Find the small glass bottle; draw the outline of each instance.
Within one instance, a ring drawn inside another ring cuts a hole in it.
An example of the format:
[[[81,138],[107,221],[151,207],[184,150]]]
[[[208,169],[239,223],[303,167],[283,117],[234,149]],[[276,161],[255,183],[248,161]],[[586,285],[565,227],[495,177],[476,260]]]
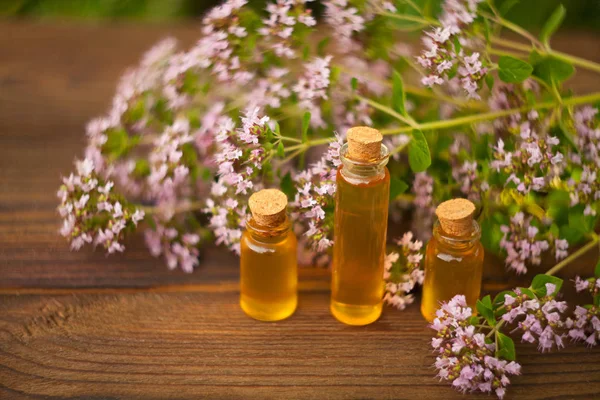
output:
[[[383,279],[389,199],[390,176],[386,166],[389,156],[389,151],[382,143],[382,136],[379,131],[366,127],[355,127],[348,130],[347,135],[348,143],[343,145],[340,152],[342,164],[338,170],[336,180],[337,184],[334,223],[334,239],[332,269],[332,288],[330,309],[334,317],[344,323],[351,325],[367,325],[377,320],[381,314],[384,285]]]
[[[276,321],[284,319],[292,315],[297,307],[297,241],[287,217],[287,196],[277,189],[265,189],[253,194],[249,200],[249,206],[252,216],[246,223],[246,230],[242,236],[240,244],[240,280],[241,284],[240,299],[240,304],[245,313],[251,317],[263,321]]]
[[[471,202],[465,199],[453,199],[440,204],[435,211],[438,218],[433,228],[433,235],[427,246],[425,257],[425,278],[422,291],[421,313],[430,323],[436,318],[435,314],[441,303],[449,300],[457,294],[465,295],[467,304],[475,313],[476,307],[476,302],[480,295],[483,265],[484,251],[480,241],[481,232],[478,224],[473,218],[475,207]]]

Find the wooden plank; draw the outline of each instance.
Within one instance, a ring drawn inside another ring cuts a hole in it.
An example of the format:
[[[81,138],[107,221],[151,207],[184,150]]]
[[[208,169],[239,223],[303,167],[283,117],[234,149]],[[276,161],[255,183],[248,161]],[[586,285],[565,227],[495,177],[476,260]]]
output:
[[[370,326],[357,328],[342,325],[333,319],[328,312],[329,293],[317,284],[313,290],[302,290],[298,311],[288,320],[276,323],[261,323],[246,317],[238,306],[237,290],[230,288],[181,293],[84,294],[66,295],[0,295],[0,387],[19,394],[57,397],[148,398],[320,398],[334,399],[355,398],[457,399],[463,397],[435,379],[432,365],[434,358],[429,349],[431,332],[415,306],[402,313],[386,309],[381,320]],[[582,346],[574,346],[557,353],[540,354],[532,346],[517,346],[524,375],[513,378],[509,398],[589,398],[600,396],[600,351],[589,352]]]

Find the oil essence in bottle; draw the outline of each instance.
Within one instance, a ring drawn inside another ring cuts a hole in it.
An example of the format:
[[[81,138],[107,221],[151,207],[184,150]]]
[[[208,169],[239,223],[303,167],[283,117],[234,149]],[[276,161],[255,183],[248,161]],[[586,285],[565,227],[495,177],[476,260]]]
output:
[[[347,142],[341,149],[340,155],[342,163],[338,170],[336,180],[337,184],[335,208],[332,277],[331,311],[335,318],[344,323],[351,325],[365,325],[376,321],[381,313],[384,287],[383,276],[388,212],[390,177],[386,166],[389,156],[389,151],[382,143],[382,134],[377,130],[366,127],[354,127],[347,131]]]
[[[293,314],[297,305],[297,240],[291,229],[291,225],[287,217],[287,196],[277,189],[265,189],[253,194],[249,200],[249,206],[252,216],[246,223],[246,230],[242,236],[240,244],[240,270],[241,290],[240,305],[246,314],[255,319],[265,321],[276,321],[284,319]]]
[[[472,310],[476,310],[476,302],[480,295],[484,252],[483,247],[480,242],[481,231],[479,226],[473,218],[475,207],[471,202],[465,199],[453,199],[440,204],[435,211],[438,218],[433,228],[433,236],[427,246],[425,257],[425,278],[422,291],[421,313],[430,323],[436,318],[435,313],[442,301],[448,301],[457,294],[465,295],[467,304]]]

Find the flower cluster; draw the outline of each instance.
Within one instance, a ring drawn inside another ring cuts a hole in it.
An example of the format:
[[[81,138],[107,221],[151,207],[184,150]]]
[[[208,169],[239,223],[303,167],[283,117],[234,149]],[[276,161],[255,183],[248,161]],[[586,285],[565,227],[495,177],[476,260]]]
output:
[[[426,71],[426,76],[422,78],[421,83],[426,86],[441,85],[452,79],[456,72],[460,77],[460,83],[468,98],[480,99],[478,92],[482,78],[486,75],[487,69],[481,61],[479,52],[466,53],[465,49],[459,43],[467,43],[462,34],[462,30],[473,22],[476,16],[476,9],[481,0],[462,1],[458,0],[449,0],[444,3],[444,13],[440,18],[441,26],[427,32],[424,41],[426,47],[421,56],[417,57],[417,61]]]
[[[531,224],[532,217],[526,218],[523,212],[517,212],[511,219],[509,226],[502,225],[501,230],[504,234],[499,246],[506,251],[507,255],[505,262],[508,268],[513,270],[519,274],[523,274],[527,272],[526,264],[539,265],[541,262],[541,257],[542,253],[550,248],[548,241],[538,239],[539,229]]]
[[[502,172],[508,175],[507,182],[513,182],[519,192],[524,193],[547,190],[550,182],[561,174],[563,165],[563,154],[553,148],[561,143],[557,137],[547,136],[540,137],[532,128],[530,121],[520,124],[520,139],[515,143],[516,149],[511,152],[506,150],[504,141],[500,139],[494,149],[494,161],[490,162],[490,167],[498,172]]]
[[[399,252],[392,252],[386,256],[384,268],[384,279],[386,282],[384,301],[388,304],[401,310],[414,301],[414,297],[410,293],[417,284],[422,284],[424,279],[424,272],[421,266],[423,255],[421,251],[423,245],[422,241],[414,240],[412,232],[407,232],[396,243],[399,247]]]
[[[362,32],[366,24],[365,18],[359,15],[357,8],[351,6],[349,0],[328,0],[323,2],[325,10],[326,23],[332,27],[332,34],[339,46],[342,52],[350,52],[356,48],[353,38],[354,33]]]
[[[481,392],[488,393],[493,392],[501,399],[505,396],[506,386],[510,383],[509,375],[519,375],[521,366],[514,361],[509,361],[502,359],[496,355],[496,345],[487,341],[485,335],[479,331],[471,322],[472,310],[467,306],[465,296],[457,295],[448,302],[442,304],[441,308],[435,313],[437,317],[431,326],[438,333],[432,340],[432,346],[437,354],[435,365],[440,379],[448,382],[457,390],[461,392]]]
[[[600,279],[597,272],[595,278],[581,279],[578,275],[575,280],[575,287],[577,292],[586,291],[593,296],[595,304],[590,304],[582,306],[577,305],[573,313],[573,318],[567,318],[564,325],[569,329],[568,336],[574,341],[581,341],[585,342],[587,346],[592,347],[597,345],[600,340],[600,309],[598,300],[600,295]]]
[[[434,181],[432,177],[425,172],[422,172],[415,175],[412,188],[415,197],[413,202],[415,207],[412,222],[412,229],[420,240],[428,240],[431,235],[435,210],[436,206],[433,199],[433,187]]]
[[[155,140],[153,148],[148,157],[150,165],[150,173],[147,178],[147,182],[149,189],[149,196],[154,199],[160,204],[173,204],[177,201],[178,195],[178,191],[185,187],[189,180],[189,176],[190,168],[183,163],[184,155],[184,146],[194,140],[190,133],[190,128],[188,119],[177,119],[173,124],[167,127],[163,133]],[[172,214],[172,210],[166,214]]]
[[[527,79],[521,85],[513,84],[509,84],[500,82],[495,84],[488,100],[488,105],[491,110],[496,111],[520,109],[527,105],[527,97],[536,95],[540,92],[539,84],[532,79]],[[524,111],[519,111],[502,118],[498,118],[493,121],[493,125],[496,135],[500,138],[508,139],[511,135],[519,133],[520,125],[525,122],[529,122],[532,124],[539,122],[539,113],[535,110],[528,110]]]
[[[296,193],[294,200],[290,205],[292,218],[296,220],[305,227],[304,235],[308,240],[308,244],[316,251],[321,253],[333,245],[332,232],[333,222],[331,216],[331,210],[333,206],[333,196],[336,190],[336,180],[337,168],[341,165],[340,152],[342,141],[340,137],[336,135],[336,140],[331,142],[325,155],[317,162],[313,164],[307,169],[297,174],[293,177]]]
[[[78,250],[86,243],[103,246],[109,253],[122,252],[126,247],[121,243],[127,229],[137,225],[144,217],[144,212],[136,209],[121,201],[111,191],[114,185],[113,181],[107,181],[103,183],[94,170],[94,163],[89,159],[76,162],[77,175],[72,174],[67,178],[63,178],[63,183],[57,194],[61,202],[58,210],[64,221],[59,233],[70,241],[72,249]]]
[[[265,155],[265,150],[259,142],[269,129],[269,117],[259,115],[260,111],[257,107],[246,112],[245,116],[241,118],[242,127],[236,129],[233,120],[226,118],[222,119],[216,139],[217,145],[217,152],[215,156],[215,161],[218,166],[217,181],[212,183],[211,196],[207,199],[204,211],[210,215],[210,227],[214,232],[217,244],[224,244],[234,251],[239,254],[239,242],[245,223],[247,215],[247,200],[251,191],[260,189],[260,178],[259,173],[262,167]]]
[[[200,242],[200,236],[195,233],[186,233],[182,234],[178,229],[162,225],[159,221],[155,221],[156,228],[145,230],[145,240],[151,254],[156,257],[164,255],[168,269],[174,269],[179,265],[184,272],[192,273],[194,267],[200,263],[198,259],[199,253],[198,246]]]
[[[568,183],[571,200],[571,207],[580,204],[585,205],[584,215],[589,216],[596,216],[600,208],[600,179],[597,178],[600,174],[600,125],[598,121],[598,109],[590,106],[584,106],[575,112],[573,118],[573,123],[577,134],[575,141],[578,149],[578,153],[572,153],[569,157],[575,166],[582,168],[581,175],[577,182],[574,178],[569,179]]]
[[[312,16],[310,10],[304,9],[304,3],[311,0],[278,0],[277,2],[268,4],[266,9],[270,17],[263,19],[264,26],[258,30],[258,33],[263,36],[268,43],[271,50],[279,57],[291,59],[296,57],[296,53],[291,46],[291,42],[296,24],[300,23],[308,27],[316,26],[316,20]]]
[[[526,317],[518,323],[518,329],[523,332],[522,340],[526,342],[533,343],[538,342],[538,348],[543,352],[551,349],[555,344],[558,349],[564,347],[563,339],[565,334],[560,333],[564,325],[561,314],[566,310],[568,304],[564,301],[557,301],[555,298],[557,291],[556,285],[551,283],[545,283],[546,291],[545,296],[539,298],[531,292],[517,288],[514,292],[504,295],[504,305],[506,313],[501,318],[508,323],[513,323],[518,317]]]
[[[600,166],[600,126],[598,123],[598,109],[590,106],[585,106],[575,112],[573,119],[577,133],[576,144],[584,158],[591,162],[597,163],[595,164]]]
[[[304,74],[299,79],[297,84],[293,86],[292,90],[298,97],[299,102],[298,105],[303,110],[311,113],[311,123],[313,127],[324,128],[326,124],[321,115],[321,109],[319,106],[319,101],[327,99],[327,90],[330,84],[330,71],[329,64],[332,58],[330,55],[323,58],[317,58],[308,63],[304,67]]]
[[[596,346],[600,340],[600,309],[598,306],[590,305],[586,307],[576,306],[573,315],[574,319],[568,318],[565,323],[566,327],[569,328],[568,336],[575,341],[583,341],[590,347]]]

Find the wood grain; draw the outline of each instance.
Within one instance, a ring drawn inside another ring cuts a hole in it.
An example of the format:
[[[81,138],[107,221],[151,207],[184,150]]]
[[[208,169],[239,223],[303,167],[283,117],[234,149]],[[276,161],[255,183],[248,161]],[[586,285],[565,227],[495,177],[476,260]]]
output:
[[[86,121],[107,109],[119,74],[157,40],[170,33],[188,45],[198,36],[199,26],[63,25],[0,22],[0,262],[0,399],[242,398],[246,399],[317,398],[445,399],[464,398],[434,378],[433,357],[429,351],[430,334],[415,305],[403,313],[386,308],[380,322],[360,329],[339,324],[328,314],[329,273],[322,269],[301,269],[298,312],[287,321],[269,324],[247,319],[238,306],[238,259],[223,250],[210,247],[204,251],[199,269],[193,274],[167,270],[161,260],[151,258],[138,238],[127,243],[127,254],[108,257],[97,251],[70,252],[65,242],[57,235],[56,191],[60,175],[68,173],[74,156],[80,155],[85,141],[83,131]],[[524,375],[514,378],[507,398],[600,398],[600,351],[573,345],[560,352],[541,355],[534,347],[517,345]],[[557,47],[572,53],[600,58],[600,41],[592,35],[576,34],[557,40]],[[489,270],[486,289],[494,291],[518,281],[507,282],[496,270]],[[599,78],[584,72],[573,83],[574,90],[588,90],[590,84],[600,88]],[[568,271],[565,276],[591,272],[594,253]]]

